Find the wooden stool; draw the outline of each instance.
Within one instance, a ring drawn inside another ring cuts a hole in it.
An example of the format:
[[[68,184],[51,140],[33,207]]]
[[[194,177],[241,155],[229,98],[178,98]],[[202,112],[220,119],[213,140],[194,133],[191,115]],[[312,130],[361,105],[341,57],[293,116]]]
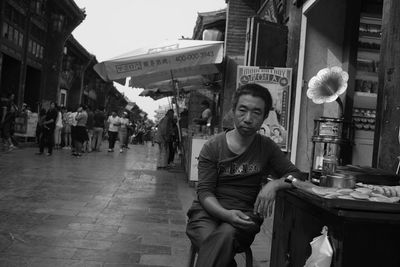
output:
[[[251,247],[248,247],[242,251],[236,252],[239,253],[245,253],[246,267],[253,267],[253,257]],[[195,248],[192,243],[190,250],[190,259],[189,257],[188,267],[194,267],[194,265],[196,258],[197,252]]]

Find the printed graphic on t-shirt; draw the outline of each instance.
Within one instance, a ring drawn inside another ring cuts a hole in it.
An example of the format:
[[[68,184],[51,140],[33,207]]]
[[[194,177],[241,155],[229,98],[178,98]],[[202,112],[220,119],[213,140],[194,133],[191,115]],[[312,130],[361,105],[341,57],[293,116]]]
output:
[[[245,175],[249,175],[253,174],[260,173],[261,169],[259,163],[239,162],[232,162],[225,165],[223,163],[220,167],[220,175],[223,176]]]

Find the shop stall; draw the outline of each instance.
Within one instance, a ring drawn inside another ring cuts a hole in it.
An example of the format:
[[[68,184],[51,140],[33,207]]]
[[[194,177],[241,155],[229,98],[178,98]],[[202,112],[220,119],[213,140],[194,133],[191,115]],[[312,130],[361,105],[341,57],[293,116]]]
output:
[[[400,237],[400,204],[397,197],[390,197],[378,193],[378,188],[398,188],[394,186],[376,186],[371,192],[368,187],[360,187],[350,190],[344,190],[329,188],[311,190],[297,189],[278,192],[276,200],[273,228],[271,255],[271,266],[282,266],[303,267],[312,254],[312,248],[310,244],[314,238],[320,236],[323,228],[327,229],[327,234],[331,249],[331,263],[327,265],[305,265],[309,266],[387,266],[400,266],[400,255],[398,251],[398,241]]]

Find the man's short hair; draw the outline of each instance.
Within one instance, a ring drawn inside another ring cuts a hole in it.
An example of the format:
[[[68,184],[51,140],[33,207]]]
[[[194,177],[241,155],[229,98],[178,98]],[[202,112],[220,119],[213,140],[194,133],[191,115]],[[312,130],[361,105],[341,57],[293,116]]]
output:
[[[210,107],[210,103],[206,100],[203,100],[201,103],[201,105],[203,105],[207,107],[208,109]]]
[[[245,95],[249,95],[263,99],[263,100],[265,104],[264,117],[267,117],[272,107],[272,97],[268,89],[267,88],[257,84],[253,83],[249,84],[246,84],[239,87],[235,92],[232,99],[232,109],[235,110],[240,96]]]

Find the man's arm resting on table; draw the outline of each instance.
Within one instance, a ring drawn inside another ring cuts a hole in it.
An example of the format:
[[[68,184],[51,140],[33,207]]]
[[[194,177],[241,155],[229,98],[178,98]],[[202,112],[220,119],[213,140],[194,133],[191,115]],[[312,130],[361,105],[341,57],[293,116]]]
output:
[[[286,177],[274,180],[270,180],[267,184],[263,186],[258,195],[255,202],[254,206],[254,210],[253,210],[255,214],[258,214],[263,217],[270,216],[271,216],[273,210],[274,202],[276,196],[276,192],[279,190],[284,189],[289,189],[293,187],[292,184],[286,181],[287,179]]]

